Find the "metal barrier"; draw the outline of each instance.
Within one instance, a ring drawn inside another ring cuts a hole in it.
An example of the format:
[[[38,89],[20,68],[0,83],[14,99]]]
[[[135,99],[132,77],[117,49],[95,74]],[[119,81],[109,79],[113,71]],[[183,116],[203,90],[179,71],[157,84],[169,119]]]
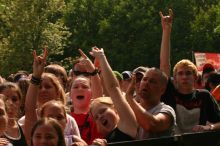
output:
[[[126,141],[122,142],[108,143],[108,146],[220,146],[220,131],[215,131],[211,132],[207,132],[195,133],[190,133],[179,135],[174,136],[170,137],[154,138],[150,139],[142,140]]]

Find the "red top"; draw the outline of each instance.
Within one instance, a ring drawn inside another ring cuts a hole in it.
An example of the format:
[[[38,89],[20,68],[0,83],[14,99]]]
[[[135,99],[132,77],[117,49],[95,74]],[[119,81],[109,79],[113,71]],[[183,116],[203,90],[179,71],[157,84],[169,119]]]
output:
[[[75,119],[79,128],[80,134],[82,139],[87,142],[88,145],[92,144],[92,141],[97,138],[102,138],[101,134],[98,133],[97,128],[95,123],[89,115],[90,114],[75,114],[73,111],[71,114]]]

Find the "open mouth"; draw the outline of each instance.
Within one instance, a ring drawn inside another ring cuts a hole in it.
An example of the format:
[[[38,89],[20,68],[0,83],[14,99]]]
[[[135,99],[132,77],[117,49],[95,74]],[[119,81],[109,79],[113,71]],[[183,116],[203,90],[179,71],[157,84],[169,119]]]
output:
[[[76,97],[79,101],[80,100],[84,99],[84,96],[80,95]]]
[[[142,88],[141,93],[147,93],[148,92],[147,89],[143,89]]]

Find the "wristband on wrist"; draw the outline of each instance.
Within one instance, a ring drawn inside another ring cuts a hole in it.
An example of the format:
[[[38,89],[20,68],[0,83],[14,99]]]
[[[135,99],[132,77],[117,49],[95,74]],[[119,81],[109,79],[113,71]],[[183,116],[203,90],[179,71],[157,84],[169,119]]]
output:
[[[91,75],[89,76],[94,76],[99,73],[101,72],[96,68],[93,72],[89,73]]]
[[[40,85],[41,81],[42,81],[41,78],[34,77],[33,74],[30,81],[30,82],[35,85]]]

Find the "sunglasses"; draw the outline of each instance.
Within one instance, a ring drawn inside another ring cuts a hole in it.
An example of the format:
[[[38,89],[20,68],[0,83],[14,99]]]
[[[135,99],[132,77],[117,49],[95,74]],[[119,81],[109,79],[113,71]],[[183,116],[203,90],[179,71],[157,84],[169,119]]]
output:
[[[81,75],[86,76],[90,76],[90,73],[88,72],[75,71],[73,71],[74,75],[78,76]]]

